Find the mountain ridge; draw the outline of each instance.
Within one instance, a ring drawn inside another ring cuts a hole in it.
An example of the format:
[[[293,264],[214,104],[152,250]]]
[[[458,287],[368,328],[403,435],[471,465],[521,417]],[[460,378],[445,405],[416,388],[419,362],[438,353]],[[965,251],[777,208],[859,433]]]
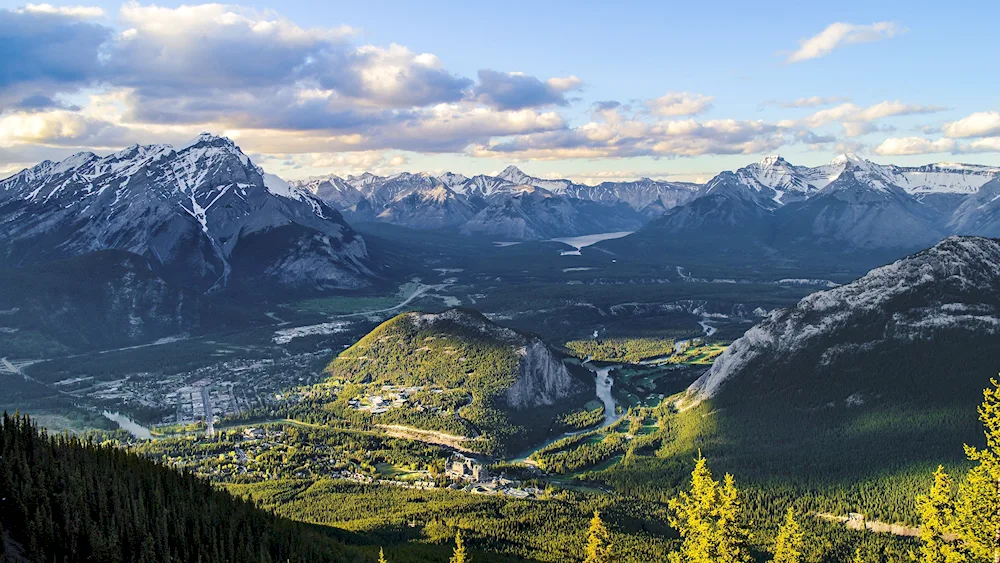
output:
[[[46,161],[0,181],[0,221],[7,226],[0,236],[0,263],[17,266],[109,249],[125,250],[146,257],[160,276],[204,292],[219,291],[237,285],[269,284],[294,289],[364,287],[375,277],[364,241],[344,220],[337,210],[311,194],[263,171],[230,140],[205,133],[178,148],[167,145],[134,145],[104,157],[82,152],[57,163]],[[283,249],[282,262],[234,261],[233,254],[251,237],[269,240]],[[294,275],[286,266],[294,262]]]

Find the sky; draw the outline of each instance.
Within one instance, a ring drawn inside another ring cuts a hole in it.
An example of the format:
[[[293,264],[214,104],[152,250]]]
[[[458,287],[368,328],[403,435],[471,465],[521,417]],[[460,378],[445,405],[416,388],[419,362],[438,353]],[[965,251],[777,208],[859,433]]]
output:
[[[1000,47],[994,36],[1000,3],[880,2],[614,2],[512,1],[487,3],[426,1],[307,2],[298,0],[240,4],[205,4],[118,2],[16,3],[0,1],[0,177],[47,159],[58,160],[85,149],[103,155],[135,143],[183,143],[203,130],[230,137],[263,168],[291,180],[321,174],[418,172],[494,173],[513,163],[535,177],[564,177],[587,183],[648,177],[699,182],[775,153],[796,164],[819,165],[846,151],[883,163],[910,165],[947,161],[1000,165],[1000,79],[994,70]]]

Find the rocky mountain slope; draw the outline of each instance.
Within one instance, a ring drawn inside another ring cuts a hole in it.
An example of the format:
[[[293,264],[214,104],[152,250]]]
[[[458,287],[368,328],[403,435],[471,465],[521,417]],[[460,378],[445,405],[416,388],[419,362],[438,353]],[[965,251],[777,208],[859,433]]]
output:
[[[624,202],[605,206],[591,201],[561,197],[541,188],[526,185],[514,188],[508,193],[500,193],[486,200],[485,205],[459,229],[463,234],[488,236],[506,240],[534,240],[620,230],[633,230],[641,226],[643,218]]]
[[[83,351],[142,344],[166,337],[176,337],[230,325],[246,326],[251,316],[210,303],[199,293],[171,286],[153,273],[144,257],[122,251],[100,251],[61,261],[17,269],[0,270],[0,357],[42,357],[54,352]]]
[[[826,400],[863,402],[866,395],[888,394],[901,381],[873,381],[858,368],[888,359],[886,354],[917,347],[932,351],[939,359],[935,364],[958,366],[969,363],[961,357],[969,351],[969,343],[985,339],[994,342],[1000,332],[1000,240],[975,237],[950,237],[933,247],[875,270],[851,284],[812,294],[790,309],[776,311],[733,343],[705,375],[689,388],[687,402],[713,398],[730,387],[742,394],[807,384]],[[961,372],[953,367],[944,373],[894,374],[910,381],[935,381],[940,385],[954,385]],[[988,366],[986,376],[996,371],[996,365]],[[894,371],[891,362],[884,365],[885,370]]]
[[[722,471],[739,471],[749,488],[767,488],[780,478],[784,495],[807,498],[812,510],[836,514],[859,513],[884,522],[918,522],[912,498],[928,486],[931,473],[940,464],[956,468],[966,463],[961,444],[979,444],[983,437],[976,410],[1000,363],[1000,240],[973,237],[951,237],[928,249],[875,269],[854,282],[807,296],[795,306],[774,312],[735,341],[695,383],[671,400],[676,413],[669,426],[679,429],[669,447],[672,461],[688,459],[699,451]]]
[[[238,285],[271,285],[299,289],[355,288],[369,284],[373,276],[365,242],[343,220],[339,212],[315,196],[261,170],[229,139],[203,134],[184,146],[136,145],[104,157],[82,152],[58,163],[47,161],[0,181],[0,266],[15,267],[107,249],[125,250],[145,257],[159,275],[200,291],[215,291]]]

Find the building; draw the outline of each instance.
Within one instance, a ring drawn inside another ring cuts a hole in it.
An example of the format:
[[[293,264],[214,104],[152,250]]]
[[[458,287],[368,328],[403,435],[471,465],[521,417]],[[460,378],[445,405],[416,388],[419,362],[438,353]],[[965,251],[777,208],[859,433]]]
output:
[[[484,482],[489,480],[489,475],[488,471],[484,465],[470,458],[459,456],[452,461],[448,466],[446,471],[446,475],[451,478],[474,482]]]

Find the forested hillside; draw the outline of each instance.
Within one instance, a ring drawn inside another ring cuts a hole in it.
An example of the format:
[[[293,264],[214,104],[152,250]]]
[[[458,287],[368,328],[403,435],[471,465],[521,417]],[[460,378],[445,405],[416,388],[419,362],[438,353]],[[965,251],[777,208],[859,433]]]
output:
[[[198,561],[209,562],[350,562],[366,560],[366,555],[334,538],[331,532],[287,520],[260,509],[249,501],[235,498],[187,472],[180,473],[116,447],[40,433],[28,417],[5,415],[0,430],[0,536],[5,561],[90,561],[111,562]]]

